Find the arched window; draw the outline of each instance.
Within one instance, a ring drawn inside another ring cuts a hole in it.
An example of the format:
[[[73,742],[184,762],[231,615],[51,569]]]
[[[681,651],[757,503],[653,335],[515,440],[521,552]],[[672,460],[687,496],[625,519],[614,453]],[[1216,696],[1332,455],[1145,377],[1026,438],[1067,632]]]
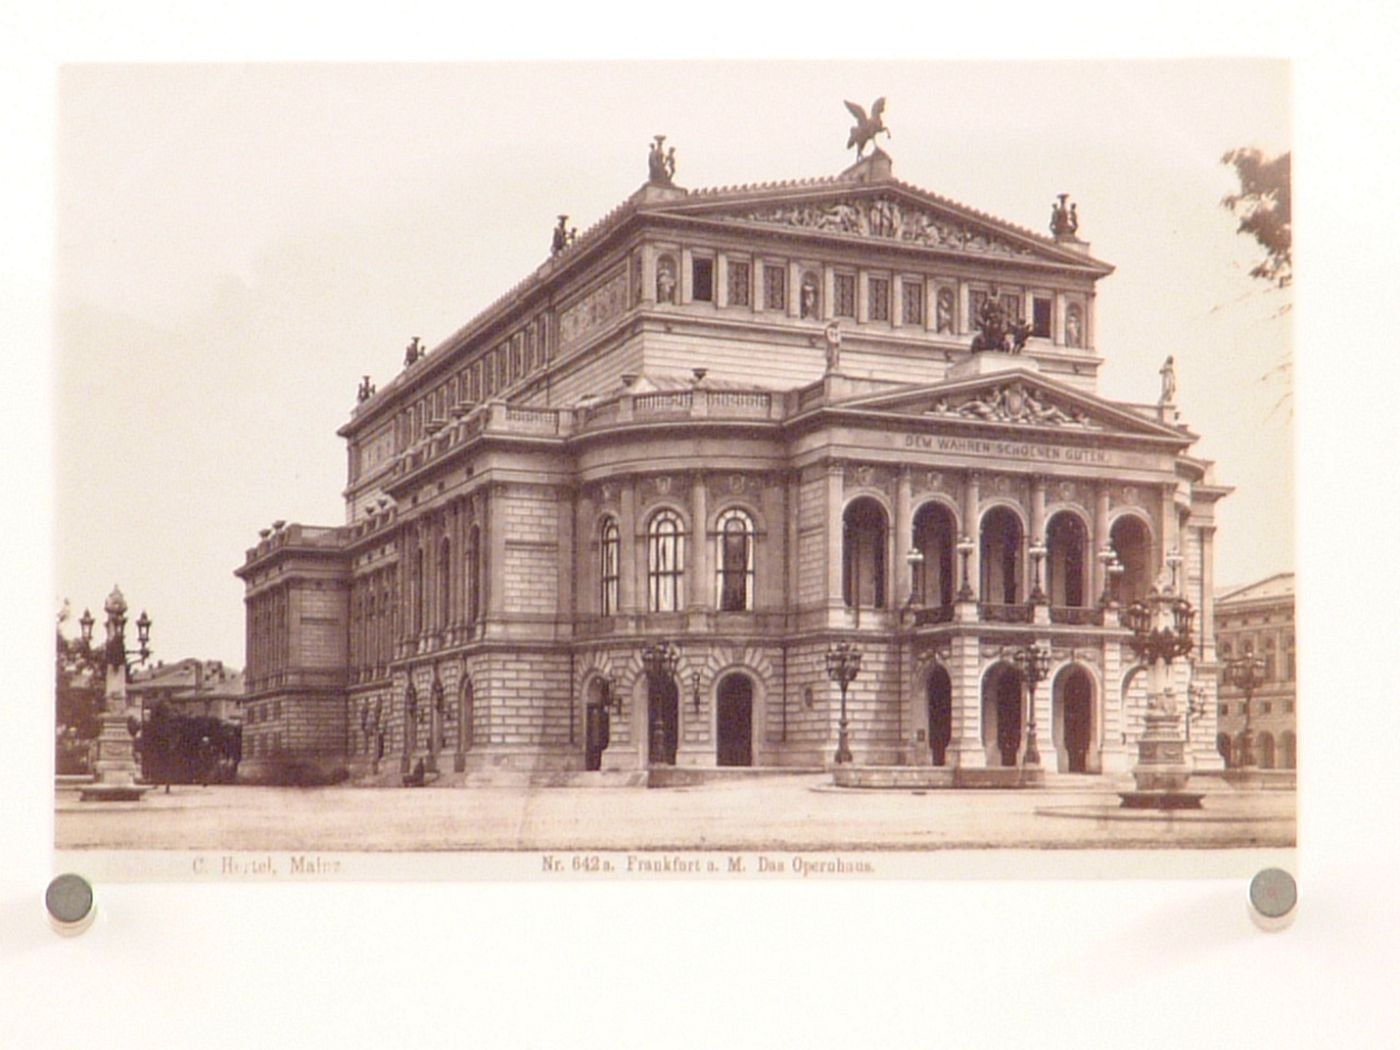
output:
[[[1123,606],[1146,597],[1153,584],[1151,564],[1152,541],[1147,528],[1140,519],[1132,515],[1125,515],[1115,520],[1110,531],[1110,545],[1123,570],[1116,584],[1116,593],[1111,596]]]
[[[843,520],[843,595],[846,606],[884,608],[886,603],[886,554],[888,526],[884,510],[878,502],[867,496],[853,501],[846,509]]]
[[[952,512],[937,502],[924,504],[913,519],[913,545],[923,556],[922,561],[916,564],[912,586],[916,602],[926,607],[945,607],[952,604],[954,585],[954,554],[956,542],[956,525]]]
[[[1228,768],[1231,764],[1231,740],[1228,734],[1224,733],[1218,733],[1216,741],[1217,750]]]
[[[475,624],[480,614],[481,569],[480,562],[480,526],[473,524],[468,531],[465,567],[465,585],[467,589],[466,613],[468,625]]]
[[[1022,535],[1020,521],[1012,511],[1005,507],[994,507],[982,518],[980,551],[981,567],[981,599],[984,603],[1012,605],[1019,601],[1021,565]]]
[[[1286,730],[1280,734],[1279,743],[1279,767],[1285,769],[1296,769],[1296,737],[1292,731]]]
[[[1264,769],[1271,769],[1275,767],[1275,742],[1273,737],[1268,731],[1258,735],[1256,746],[1256,755],[1259,766]]]
[[[599,605],[601,614],[605,616],[614,615],[618,610],[619,566],[620,562],[620,531],[614,518],[609,517],[604,520],[601,531],[599,578]]]
[[[648,567],[649,609],[653,612],[673,612],[682,610],[684,599],[683,588],[684,546],[685,538],[683,525],[680,519],[672,510],[662,510],[652,518],[648,530]]]
[[[1088,561],[1086,557],[1087,532],[1081,519],[1073,513],[1061,512],[1052,517],[1046,529],[1046,543],[1048,554],[1046,588],[1051,606],[1078,608],[1086,605],[1087,589],[1085,577]]]
[[[754,563],[754,522],[747,513],[738,509],[728,509],[718,518],[717,541],[717,607],[722,611],[746,611],[753,609]]]

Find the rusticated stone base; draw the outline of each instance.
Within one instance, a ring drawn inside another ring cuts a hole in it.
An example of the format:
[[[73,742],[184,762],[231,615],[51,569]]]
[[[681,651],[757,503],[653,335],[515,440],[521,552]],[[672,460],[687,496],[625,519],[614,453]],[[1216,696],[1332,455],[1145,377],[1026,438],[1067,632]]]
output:
[[[94,784],[80,789],[80,801],[114,802],[129,801],[140,801],[149,788],[145,786],[112,784]]]
[[[1019,767],[959,768],[931,766],[872,766],[843,764],[833,767],[833,783],[839,787],[875,789],[930,789],[971,788],[1004,789],[1045,786],[1045,773],[1042,767],[1023,768]]]

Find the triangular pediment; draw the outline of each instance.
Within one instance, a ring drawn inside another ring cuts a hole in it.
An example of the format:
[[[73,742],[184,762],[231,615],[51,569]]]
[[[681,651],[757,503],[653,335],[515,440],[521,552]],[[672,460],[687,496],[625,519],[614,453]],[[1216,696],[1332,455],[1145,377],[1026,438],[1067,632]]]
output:
[[[657,209],[666,213],[763,229],[781,228],[787,231],[834,238],[881,242],[969,257],[1048,263],[1108,274],[1113,268],[1080,250],[896,180],[853,182],[838,178],[761,187],[742,187],[692,193]]]
[[[1149,418],[1134,407],[1127,407],[1045,377],[1028,368],[1010,370],[851,398],[831,406],[842,410],[902,417],[906,421],[912,416],[937,422],[992,428],[1014,427],[1051,433],[1166,440],[1183,447],[1195,441],[1195,435],[1179,427]]]

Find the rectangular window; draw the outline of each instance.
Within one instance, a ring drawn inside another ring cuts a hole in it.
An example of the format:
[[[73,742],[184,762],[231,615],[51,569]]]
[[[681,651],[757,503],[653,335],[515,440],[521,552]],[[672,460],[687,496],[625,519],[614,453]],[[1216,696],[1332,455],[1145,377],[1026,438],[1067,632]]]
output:
[[[1001,295],[1001,300],[1005,316],[1008,322],[1021,319],[1023,311],[1023,297],[1018,294],[1009,293]]]
[[[1050,338],[1052,334],[1052,299],[1044,297],[1035,297],[1033,301],[1033,312],[1032,335],[1039,338]]]
[[[870,321],[879,321],[888,322],[890,318],[890,297],[889,282],[887,278],[870,277],[869,282],[868,316]]]
[[[1272,714],[1272,701],[1263,701],[1261,707],[1262,707],[1261,714]]]
[[[750,290],[751,271],[749,262],[730,261],[728,265],[728,304],[734,306],[747,306],[751,305]]]
[[[924,286],[922,282],[905,280],[901,282],[902,292],[902,323],[908,325],[922,325],[924,318],[923,306],[924,302]]]
[[[786,298],[787,272],[785,267],[766,264],[763,268],[764,280],[764,305],[767,310],[786,310]]]
[[[1289,700],[1284,703],[1284,709],[1286,713],[1294,713],[1295,709],[1295,701]]]
[[[854,274],[836,273],[834,277],[834,315],[838,317],[854,318],[856,314],[856,278]]]
[[[1248,704],[1245,702],[1241,702],[1239,706],[1239,714],[1244,715],[1248,713]]]
[[[1223,703],[1219,705],[1219,712],[1218,712],[1220,716],[1228,716],[1228,705]]]
[[[696,257],[692,259],[692,299],[695,301],[712,302],[714,297],[713,282],[713,273],[714,263],[712,259]]]

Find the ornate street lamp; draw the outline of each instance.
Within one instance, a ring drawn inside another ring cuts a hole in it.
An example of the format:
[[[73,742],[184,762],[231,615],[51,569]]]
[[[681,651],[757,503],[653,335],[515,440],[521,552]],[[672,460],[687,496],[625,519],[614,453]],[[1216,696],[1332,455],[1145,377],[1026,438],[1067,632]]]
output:
[[[1041,565],[1046,556],[1048,551],[1042,540],[1038,540],[1028,549],[1032,560],[1032,587],[1030,595],[1030,604],[1035,605],[1042,605],[1047,604],[1048,598],[1041,585]]]
[[[961,559],[961,583],[955,599],[960,602],[968,602],[973,601],[975,596],[970,581],[969,568],[970,558],[976,547],[975,541],[969,536],[963,535],[956,544],[956,549]]]
[[[901,610],[901,623],[904,613],[913,607],[920,591],[926,589],[921,586],[924,582],[920,577],[920,572],[925,560],[923,552],[918,547],[911,547],[905,557],[910,570],[910,586],[908,598]]]
[[[1052,657],[1049,649],[1036,644],[1014,650],[1011,655],[1026,684],[1027,696],[1026,746],[1023,759],[1024,766],[1038,766],[1041,761],[1037,743],[1037,728],[1035,718],[1035,696],[1038,683],[1047,677]]]
[[[850,683],[855,680],[859,673],[862,653],[850,642],[840,642],[829,645],[826,655],[826,669],[829,679],[837,683],[839,687],[841,700],[837,749],[834,760],[838,764],[849,764],[852,760],[848,737],[847,694]]]
[[[702,676],[700,671],[696,670],[691,672],[689,677],[691,686],[694,711],[698,715],[700,711],[701,699],[701,686]]]
[[[85,801],[138,801],[147,789],[135,784],[138,768],[135,759],[134,733],[127,703],[127,681],[131,672],[129,657],[136,656],[143,665],[150,655],[149,641],[152,622],[144,610],[137,621],[139,649],[126,650],[124,633],[128,606],[119,588],[115,586],[104,605],[106,638],[101,649],[94,649],[91,644],[94,619],[86,608],[79,622],[82,635],[78,659],[81,664],[104,673],[104,696],[97,747],[96,782],[82,789],[80,797]]]
[[[1098,551],[1097,557],[1102,567],[1103,589],[1099,599],[1099,604],[1101,608],[1107,609],[1112,600],[1112,593],[1111,586],[1112,576],[1111,567],[1116,561],[1116,554],[1110,546],[1106,546]]]
[[[655,695],[657,687],[666,682],[674,682],[680,659],[680,650],[665,639],[643,648],[641,655],[642,664]],[[651,714],[652,718],[650,762],[654,764],[661,761],[661,757],[666,749],[666,735],[660,708],[659,697],[654,695]]]
[[[1253,750],[1252,727],[1252,698],[1254,690],[1264,681],[1265,662],[1249,648],[1243,656],[1227,660],[1225,668],[1226,682],[1245,693],[1245,724],[1241,740],[1239,764],[1241,768],[1253,768],[1257,765]]]
[[[1139,661],[1147,666],[1149,675],[1148,708],[1144,715],[1144,730],[1139,742],[1139,757],[1133,773],[1138,790],[1119,793],[1125,808],[1199,808],[1202,795],[1184,791],[1191,772],[1185,753],[1185,742],[1176,731],[1181,715],[1177,712],[1167,683],[1171,661],[1190,653],[1193,645],[1192,628],[1195,610],[1187,600],[1176,595],[1174,586],[1166,580],[1164,572],[1145,600],[1133,601],[1121,614],[1121,624],[1133,633],[1126,641]]]

